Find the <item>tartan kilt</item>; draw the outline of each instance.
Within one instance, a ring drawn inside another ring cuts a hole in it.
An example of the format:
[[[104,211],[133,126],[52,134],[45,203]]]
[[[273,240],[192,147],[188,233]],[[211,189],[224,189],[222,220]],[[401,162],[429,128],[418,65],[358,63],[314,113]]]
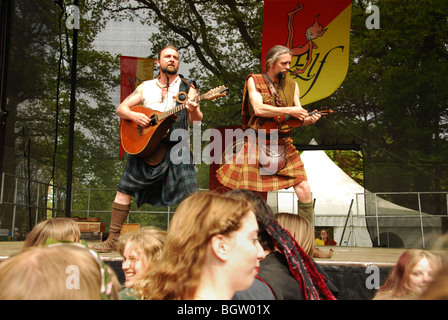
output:
[[[177,121],[172,126],[169,135],[161,141],[167,146],[165,157],[163,161],[156,165],[148,165],[143,158],[132,155],[128,155],[127,162],[120,181],[118,185],[117,190],[134,198],[138,208],[145,203],[160,207],[167,207],[178,204],[187,196],[198,191],[198,184],[192,156],[190,148],[186,150],[182,148],[177,149],[178,153],[172,155],[179,158],[171,158],[172,148],[181,140],[181,136],[177,141],[170,139],[171,133],[179,128],[184,129],[188,128],[187,116],[187,112],[185,109],[178,113]],[[183,152],[186,152],[189,157],[184,159]]]
[[[174,164],[171,160],[169,155],[172,148],[168,148],[167,153],[164,159],[160,164],[153,166],[146,163],[143,158],[136,156],[128,155],[128,159],[120,181],[117,188],[122,193],[135,197],[135,201],[138,207],[146,203],[156,206],[163,207],[168,207],[177,204],[189,195],[198,191],[198,187],[196,175],[193,162],[187,163]]]
[[[225,162],[216,172],[216,176],[220,183],[231,189],[247,189],[260,192],[275,191],[287,188],[295,185],[307,180],[306,173],[304,169],[304,165],[297,150],[293,144],[293,140],[289,137],[282,139],[280,143],[285,146],[286,164],[281,170],[274,174],[268,175],[260,173],[260,165],[258,159],[258,143],[251,143],[246,140],[243,147],[229,161]]]

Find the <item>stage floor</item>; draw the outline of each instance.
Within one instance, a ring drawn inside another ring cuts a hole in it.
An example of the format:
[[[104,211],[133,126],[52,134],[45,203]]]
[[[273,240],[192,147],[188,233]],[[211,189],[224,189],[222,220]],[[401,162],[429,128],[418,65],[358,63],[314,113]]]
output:
[[[313,258],[319,265],[340,265],[363,266],[367,266],[373,264],[380,266],[389,267],[393,266],[402,252],[407,249],[402,248],[398,249],[394,248],[378,248],[356,247],[332,246],[320,246],[320,249],[326,252],[331,248],[335,251],[331,258]],[[9,241],[0,242],[0,261],[6,259],[13,254],[21,250],[23,246],[23,242]],[[100,253],[100,255],[104,261],[117,261],[121,262],[123,259],[121,255],[117,252],[113,252],[111,253]],[[99,242],[88,242],[88,244],[94,244]]]

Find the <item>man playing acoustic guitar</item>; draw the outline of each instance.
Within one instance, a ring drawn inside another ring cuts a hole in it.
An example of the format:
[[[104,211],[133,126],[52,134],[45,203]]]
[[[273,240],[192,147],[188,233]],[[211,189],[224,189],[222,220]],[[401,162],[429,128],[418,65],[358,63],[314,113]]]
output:
[[[179,55],[177,49],[172,46],[167,46],[160,51],[156,62],[161,72],[156,79],[146,81],[139,85],[117,108],[117,114],[124,120],[129,120],[136,124],[142,131],[150,125],[151,119],[145,114],[131,109],[139,104],[156,111],[163,112],[175,107],[185,101],[185,109],[176,114],[177,118],[170,130],[162,140],[164,147],[160,163],[149,162],[147,158],[129,154],[125,169],[120,180],[112,207],[110,230],[107,240],[92,248],[100,252],[116,251],[117,241],[121,230],[130,210],[131,197],[135,197],[136,204],[140,207],[144,202],[156,206],[167,207],[178,203],[190,194],[198,190],[197,181],[193,161],[172,161],[170,153],[171,149],[177,141],[170,141],[170,134],[176,129],[187,130],[192,121],[201,121],[203,116],[198,103],[192,100],[197,96],[197,90],[177,74],[179,66]],[[179,150],[178,156],[182,157],[183,150]]]
[[[244,90],[242,112],[242,130],[252,128],[257,134],[257,143],[254,147],[247,140],[244,144],[244,148],[229,162],[223,164],[217,171],[217,178],[225,186],[231,189],[239,188],[262,192],[279,190],[293,186],[299,201],[299,213],[311,222],[313,209],[310,189],[302,161],[296,149],[290,136],[292,128],[282,121],[286,116],[303,125],[315,124],[321,116],[317,111],[312,116],[301,106],[299,88],[296,82],[286,75],[290,68],[292,53],[289,49],[283,46],[274,46],[267,53],[265,66],[266,74],[252,74],[247,77]],[[275,161],[279,166],[272,171],[267,171],[263,166],[262,156],[271,164]],[[276,158],[283,157],[283,161],[275,158],[270,148],[280,151]],[[275,135],[270,129],[276,126]],[[252,156],[256,161],[250,161]],[[244,161],[237,160],[244,157]]]

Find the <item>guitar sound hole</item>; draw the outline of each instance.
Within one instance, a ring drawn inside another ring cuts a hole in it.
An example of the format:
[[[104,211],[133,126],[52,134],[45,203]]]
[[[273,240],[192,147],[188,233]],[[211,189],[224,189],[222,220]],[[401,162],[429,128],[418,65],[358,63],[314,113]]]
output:
[[[155,126],[158,122],[158,120],[157,116],[153,115],[150,119],[149,125],[151,126]]]

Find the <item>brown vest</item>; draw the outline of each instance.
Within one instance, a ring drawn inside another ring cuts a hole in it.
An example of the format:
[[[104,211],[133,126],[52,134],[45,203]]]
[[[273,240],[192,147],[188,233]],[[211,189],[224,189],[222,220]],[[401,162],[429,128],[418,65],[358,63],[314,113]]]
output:
[[[254,115],[254,111],[249,99],[247,87],[248,78],[252,77],[254,81],[257,91],[261,94],[264,104],[268,104],[274,106],[276,106],[274,97],[270,90],[268,85],[262,74],[251,74],[246,79],[244,89],[242,108],[242,129],[244,130],[250,128],[257,130],[260,128],[260,117]],[[293,106],[294,100],[295,87],[296,83],[293,79],[286,77],[279,87],[277,88],[278,94],[282,100],[284,106]]]

